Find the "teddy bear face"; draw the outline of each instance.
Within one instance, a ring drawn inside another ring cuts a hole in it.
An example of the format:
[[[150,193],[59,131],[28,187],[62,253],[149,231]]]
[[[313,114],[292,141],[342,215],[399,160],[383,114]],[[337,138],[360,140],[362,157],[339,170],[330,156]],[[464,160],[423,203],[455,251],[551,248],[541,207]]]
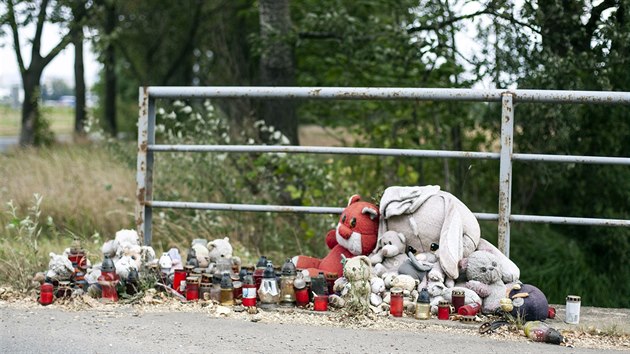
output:
[[[392,279],[391,284],[392,288],[395,287],[401,288],[404,292],[406,290],[409,291],[413,291],[416,287],[418,284],[416,280],[412,277],[408,275],[397,275]]]
[[[406,245],[405,244],[406,240],[404,234],[393,231],[387,231],[382,235],[381,241],[383,257],[392,257],[396,256],[405,252]]]
[[[210,259],[209,251],[208,250],[204,244],[196,243],[192,243],[194,244],[190,247],[195,250],[195,252],[196,258],[199,264],[199,267],[204,268],[208,267]]]
[[[487,284],[491,284],[502,281],[502,272],[499,264],[495,256],[489,252],[481,251],[475,251],[468,257],[466,275],[469,280],[475,280]]]
[[[231,258],[232,256],[233,248],[229,242],[229,238],[227,237],[222,239],[218,239],[211,241],[207,244],[208,253],[208,257],[209,261],[214,262],[221,258]]]
[[[343,211],[340,217],[336,230],[336,237],[337,243],[345,248],[354,255],[366,255],[371,253],[376,245],[378,230],[378,226],[379,212],[377,207],[371,203],[360,201],[360,197],[356,195],[350,199],[349,205]]]
[[[373,277],[370,279],[371,289],[372,293],[377,294],[381,294],[385,292],[386,290],[385,284],[383,280],[384,279],[382,279],[378,277]]]
[[[115,240],[119,243],[125,243],[125,242],[129,243],[133,245],[139,245],[139,237],[136,231],[135,230],[127,229],[122,229],[118,231],[117,231],[115,235]]]
[[[364,256],[355,256],[357,257],[347,258],[343,267],[343,273],[345,278],[351,282],[361,280],[369,280],[371,273],[371,263],[368,257]]]

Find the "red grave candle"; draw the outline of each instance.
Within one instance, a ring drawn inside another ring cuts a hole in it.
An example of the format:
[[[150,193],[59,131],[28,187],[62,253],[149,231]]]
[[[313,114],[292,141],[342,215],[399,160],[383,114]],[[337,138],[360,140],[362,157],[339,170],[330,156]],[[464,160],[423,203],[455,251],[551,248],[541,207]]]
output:
[[[318,295],[314,297],[314,310],[317,311],[327,311],[328,303],[328,296],[326,295]]]
[[[440,301],[438,307],[438,319],[443,320],[448,320],[450,316],[451,310],[451,305],[449,302],[445,301]]]
[[[42,283],[40,287],[40,296],[39,300],[40,304],[44,305],[48,305],[52,303],[53,301],[53,290],[54,288],[52,284],[48,283]]]
[[[402,317],[403,311],[403,304],[402,289],[398,288],[393,288],[391,291],[390,310],[390,314],[395,317]]]

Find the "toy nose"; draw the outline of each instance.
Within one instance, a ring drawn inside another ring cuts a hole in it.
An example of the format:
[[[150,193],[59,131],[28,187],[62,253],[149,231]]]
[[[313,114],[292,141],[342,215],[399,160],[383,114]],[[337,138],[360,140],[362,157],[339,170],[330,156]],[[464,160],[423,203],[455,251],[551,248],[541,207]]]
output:
[[[339,234],[345,239],[347,239],[352,235],[352,231],[346,226],[342,224],[340,224],[338,230]]]

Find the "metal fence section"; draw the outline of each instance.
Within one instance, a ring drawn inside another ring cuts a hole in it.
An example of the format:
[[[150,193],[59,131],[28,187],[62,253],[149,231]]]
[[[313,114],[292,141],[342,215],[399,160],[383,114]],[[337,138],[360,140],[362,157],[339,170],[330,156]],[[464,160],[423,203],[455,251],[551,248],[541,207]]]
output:
[[[139,106],[136,210],[136,229],[146,245],[150,245],[152,241],[152,208],[176,208],[262,212],[286,212],[328,214],[342,213],[342,207],[314,207],[271,205],[231,204],[178,201],[153,201],[153,161],[155,152],[227,152],[236,153],[267,152],[367,155],[440,158],[487,159],[500,160],[498,213],[474,213],[479,220],[498,220],[498,247],[508,258],[510,245],[510,222],[525,222],[630,227],[630,220],[534,215],[511,215],[512,161],[536,161],[540,162],[630,165],[630,157],[617,157],[513,153],[514,115],[515,103],[609,104],[630,105],[630,92],[559,91],[555,90],[495,90],[404,88],[345,88],[323,87],[146,87],[140,89]],[[357,100],[402,100],[435,101],[501,102],[501,122],[500,153],[487,152],[339,147],[245,145],[155,145],[156,99],[172,99],[177,98],[241,98],[274,99]]]

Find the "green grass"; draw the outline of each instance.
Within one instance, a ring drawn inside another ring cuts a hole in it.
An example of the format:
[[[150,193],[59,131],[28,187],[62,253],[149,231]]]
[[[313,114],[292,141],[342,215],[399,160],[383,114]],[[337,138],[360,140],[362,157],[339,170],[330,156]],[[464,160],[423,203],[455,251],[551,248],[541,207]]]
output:
[[[56,134],[72,134],[74,125],[74,109],[70,107],[42,106],[41,109],[41,115],[49,121],[52,132]],[[12,108],[7,105],[0,105],[0,136],[15,136],[20,134],[21,114],[21,110]]]

